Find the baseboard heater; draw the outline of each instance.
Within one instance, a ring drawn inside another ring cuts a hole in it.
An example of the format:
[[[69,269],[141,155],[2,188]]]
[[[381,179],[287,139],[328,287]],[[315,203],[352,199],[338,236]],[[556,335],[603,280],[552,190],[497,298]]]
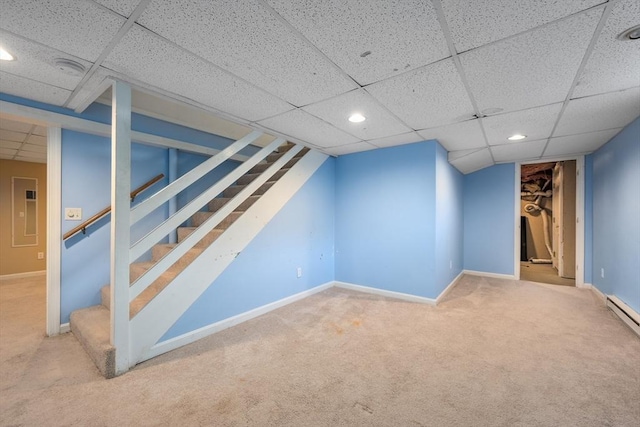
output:
[[[606,303],[607,307],[611,309],[614,313],[620,317],[622,321],[626,323],[639,337],[640,335],[640,315],[637,313],[630,307],[615,296],[607,295],[607,299]]]

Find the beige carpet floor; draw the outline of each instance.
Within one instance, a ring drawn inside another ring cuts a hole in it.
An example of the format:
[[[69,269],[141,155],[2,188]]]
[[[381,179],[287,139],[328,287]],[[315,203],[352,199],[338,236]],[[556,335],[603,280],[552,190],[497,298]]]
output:
[[[44,339],[44,285],[35,281],[0,283],[0,425],[5,426],[638,426],[640,421],[640,340],[589,291],[577,288],[465,276],[437,308],[333,288],[137,366],[127,374],[109,381],[102,378],[71,334]]]

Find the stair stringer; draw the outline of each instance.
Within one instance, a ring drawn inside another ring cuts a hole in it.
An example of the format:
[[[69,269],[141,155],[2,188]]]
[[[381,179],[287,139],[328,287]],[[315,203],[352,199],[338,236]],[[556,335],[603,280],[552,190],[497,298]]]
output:
[[[130,362],[131,366],[162,353],[154,352],[150,355],[150,350],[169,329],[221,274],[306,182],[329,157],[325,154],[315,151],[309,151],[281,178],[237,220],[161,292],[134,317],[130,321]]]

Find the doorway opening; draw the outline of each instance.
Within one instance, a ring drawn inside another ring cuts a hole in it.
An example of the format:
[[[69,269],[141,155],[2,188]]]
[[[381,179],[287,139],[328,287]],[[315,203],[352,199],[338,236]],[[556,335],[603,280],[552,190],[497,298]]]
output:
[[[520,279],[557,285],[576,286],[576,232],[577,166],[575,160],[522,165],[520,173]]]
[[[47,148],[48,130],[45,125],[27,120],[2,114],[0,118],[0,205],[2,212],[0,216],[0,300],[2,306],[0,324],[13,325],[17,328],[34,327],[45,329],[47,294],[46,283],[48,240],[48,187]]]

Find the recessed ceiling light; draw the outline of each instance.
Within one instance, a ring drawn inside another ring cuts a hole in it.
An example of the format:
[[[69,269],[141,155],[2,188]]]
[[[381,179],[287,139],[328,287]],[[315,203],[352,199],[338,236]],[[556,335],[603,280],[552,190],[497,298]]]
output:
[[[7,61],[12,61],[16,60],[16,57],[8,52],[4,48],[0,47],[0,60]]]
[[[632,40],[630,41],[639,40],[640,38],[640,25],[636,25],[624,31],[617,36],[618,39],[623,41],[627,41]]]
[[[362,114],[358,113],[355,113],[351,115],[348,120],[351,122],[355,123],[359,123],[365,121],[366,119]]]
[[[511,135],[513,136],[508,137],[508,140],[515,141],[521,140],[526,138],[526,135],[517,134]]]

